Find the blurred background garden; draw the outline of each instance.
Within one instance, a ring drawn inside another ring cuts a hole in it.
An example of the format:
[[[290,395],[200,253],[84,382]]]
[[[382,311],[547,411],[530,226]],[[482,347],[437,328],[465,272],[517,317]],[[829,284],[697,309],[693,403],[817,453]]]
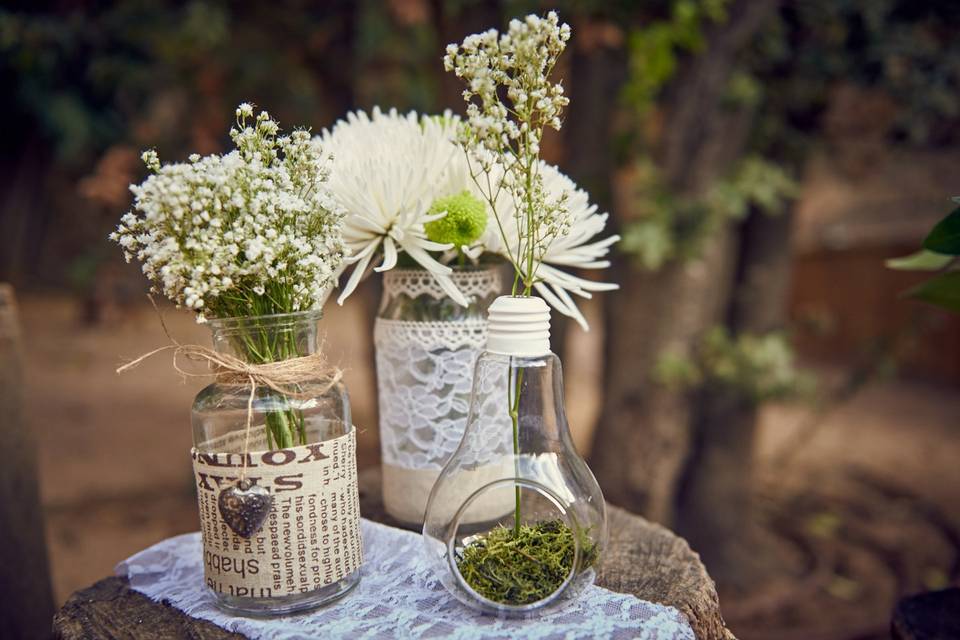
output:
[[[582,304],[591,332],[554,316],[554,348],[565,360],[567,406],[574,437],[611,501],[671,527],[689,540],[717,581],[727,625],[739,638],[884,638],[893,604],[903,595],[960,584],[960,318],[900,295],[926,276],[887,269],[884,260],[913,252],[960,193],[960,5],[952,0],[599,0],[543,2],[460,0],[79,2],[6,2],[0,10],[0,79],[4,88],[0,200],[0,280],[15,285],[23,334],[25,425],[36,436],[47,540],[56,601],[110,573],[116,562],[160,539],[198,528],[190,465],[189,404],[203,382],[182,381],[163,357],[117,377],[117,365],[167,342],[138,271],[106,237],[132,202],[128,186],[145,176],[139,152],[152,147],[168,161],[224,149],[235,105],[246,100],[270,111],[283,126],[329,127],[349,110],[379,106],[430,113],[463,109],[459,82],[441,65],[444,45],[528,12],[556,9],[573,28],[573,40],[558,72],[572,101],[562,131],[545,140],[544,155],[588,190],[622,238],[605,278],[622,289]],[[378,465],[376,385],[371,336],[380,283],[371,277],[343,307],[328,303],[323,324],[330,356],[345,367],[360,436],[360,467]],[[181,342],[207,343],[209,334],[188,312],[162,308],[171,331]]]

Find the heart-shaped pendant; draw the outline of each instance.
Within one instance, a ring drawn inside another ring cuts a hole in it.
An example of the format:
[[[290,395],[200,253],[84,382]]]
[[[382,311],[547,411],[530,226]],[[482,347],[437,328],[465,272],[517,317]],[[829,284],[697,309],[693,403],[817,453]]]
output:
[[[250,479],[241,479],[233,485],[222,490],[218,497],[218,509],[225,523],[238,535],[244,538],[249,538],[259,531],[272,506],[272,496],[265,488],[255,484]]]

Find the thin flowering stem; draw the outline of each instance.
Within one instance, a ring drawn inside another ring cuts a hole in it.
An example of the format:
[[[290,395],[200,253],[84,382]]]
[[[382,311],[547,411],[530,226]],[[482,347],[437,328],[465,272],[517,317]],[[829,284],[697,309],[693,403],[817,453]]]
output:
[[[569,25],[560,25],[556,12],[550,12],[544,19],[531,14],[524,21],[512,20],[505,35],[492,30],[467,37],[461,45],[449,45],[444,61],[447,70],[452,71],[468,85],[462,96],[468,102],[467,120],[458,137],[470,164],[475,156],[485,177],[485,189],[471,168],[471,176],[491,207],[507,254],[514,268],[513,295],[531,296],[537,281],[537,271],[553,240],[568,233],[570,229],[569,212],[566,207],[566,194],[555,200],[548,200],[540,171],[540,144],[545,126],[561,128],[560,114],[568,102],[560,84],[550,84],[549,76],[570,35]],[[511,356],[508,384],[507,410],[512,422],[515,471],[519,477],[519,409],[523,383],[522,371],[514,368]],[[516,243],[507,234],[497,205],[501,188],[506,188],[513,201]],[[521,528],[521,496],[518,484],[515,488],[514,536],[519,537]],[[494,171],[498,173],[496,192],[492,184]],[[501,93],[505,94],[510,104],[501,101]]]
[[[485,175],[487,189],[485,191],[478,180],[479,173],[474,174],[469,154],[467,154],[466,159],[471,178],[481,192],[482,196],[490,206],[492,211],[496,211],[496,200],[499,193],[499,187],[495,195],[490,195],[493,191],[491,184],[491,177],[489,172],[481,172]],[[518,254],[515,258],[511,253],[506,254],[508,259],[517,273],[519,270],[520,253],[518,248]],[[506,236],[500,217],[495,215],[494,218],[502,236]]]
[[[565,195],[548,200],[539,171],[540,144],[545,127],[560,128],[562,109],[568,102],[559,83],[551,84],[549,77],[570,36],[569,25],[560,24],[555,11],[542,18],[532,15],[522,20],[513,20],[503,35],[493,30],[467,37],[461,45],[448,45],[444,66],[463,79],[468,87],[463,94],[468,103],[466,122],[459,139],[467,154],[477,157],[482,171],[488,175],[485,186],[471,169],[471,174],[493,209],[501,236],[515,270],[515,292],[522,281],[522,295],[531,295],[537,279],[539,265],[555,240],[567,234],[570,227]],[[512,242],[503,225],[498,191],[505,187],[513,200],[516,241]],[[498,172],[496,193],[489,179],[494,172]]]

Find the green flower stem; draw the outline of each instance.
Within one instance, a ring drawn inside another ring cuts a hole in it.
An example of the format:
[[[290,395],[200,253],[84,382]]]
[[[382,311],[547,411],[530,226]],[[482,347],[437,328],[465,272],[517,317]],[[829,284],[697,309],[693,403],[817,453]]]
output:
[[[512,400],[508,397],[508,408],[512,423],[513,435],[513,444],[515,468],[515,480],[519,480],[520,472],[519,414],[519,404],[523,378],[523,370],[517,370],[515,385],[512,381],[514,375],[513,358],[511,356],[511,363],[508,375],[510,380],[509,384],[513,384],[514,396]],[[519,537],[521,529],[521,495],[519,483],[515,483],[515,494],[514,533],[515,537]]]
[[[258,364],[281,361],[299,356],[295,333],[288,331],[279,331],[271,332],[255,329],[248,332],[242,332],[238,335],[236,345],[249,361]],[[279,402],[288,406],[283,409],[269,411],[265,417],[267,441],[269,449],[287,448],[307,444],[305,420],[301,410],[290,406],[287,398],[271,390],[266,390],[267,395],[274,395]]]

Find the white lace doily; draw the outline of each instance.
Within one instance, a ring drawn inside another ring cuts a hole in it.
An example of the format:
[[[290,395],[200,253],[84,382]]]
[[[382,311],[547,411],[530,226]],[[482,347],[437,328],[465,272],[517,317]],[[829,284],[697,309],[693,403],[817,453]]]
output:
[[[304,640],[311,638],[391,639],[396,638],[447,638],[463,640],[522,638],[541,640],[593,638],[664,640],[696,640],[686,618],[674,609],[594,586],[588,588],[579,598],[562,609],[546,612],[536,620],[513,620],[484,616],[459,604],[433,577],[421,552],[421,537],[417,534],[361,520],[365,561],[360,585],[342,600],[310,613],[274,619],[241,618],[225,614],[215,607],[212,596],[203,585],[200,533],[192,533],[165,540],[118,564],[116,574],[129,577],[131,587],[156,601],[164,600],[190,615],[257,640]]]
[[[420,269],[393,269],[384,273],[384,289],[394,294],[404,294],[413,299],[425,294],[437,300],[450,296],[441,287],[434,276],[428,271]],[[485,298],[500,289],[500,273],[495,269],[467,269],[455,270],[450,276],[455,285],[468,300]]]

